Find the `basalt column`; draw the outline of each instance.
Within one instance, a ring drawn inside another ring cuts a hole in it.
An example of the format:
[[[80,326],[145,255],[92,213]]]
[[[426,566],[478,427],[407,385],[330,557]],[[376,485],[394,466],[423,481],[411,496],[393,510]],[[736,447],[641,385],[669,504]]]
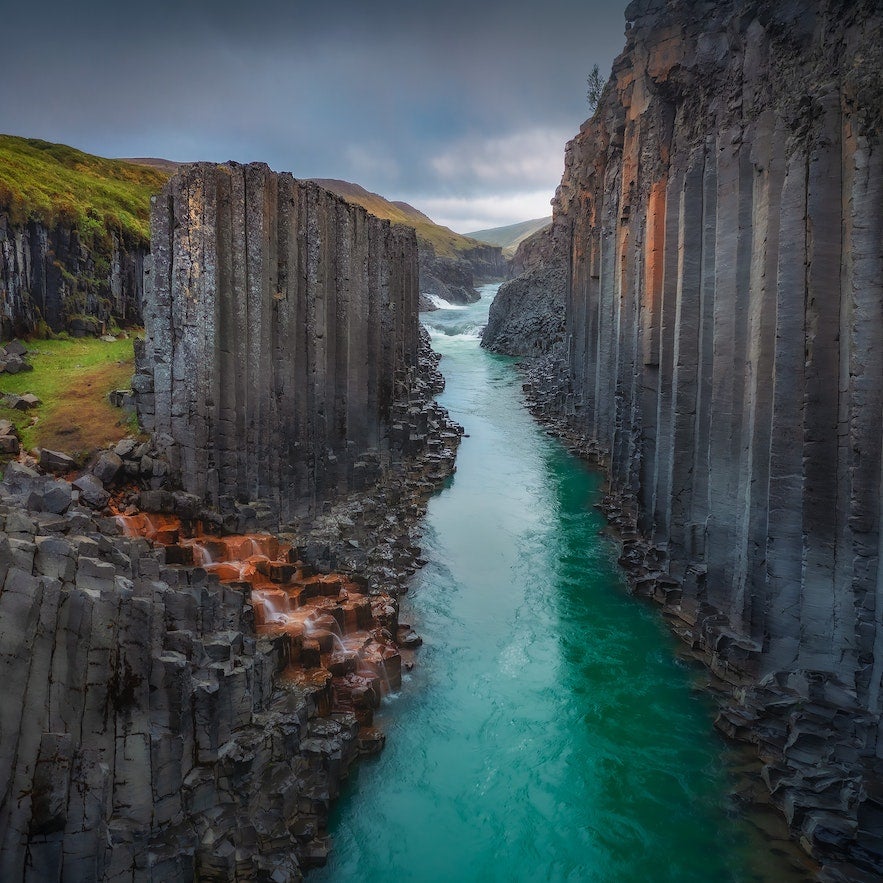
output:
[[[392,405],[405,395],[418,358],[417,251],[413,232],[388,224],[312,183],[271,172],[265,164],[231,165],[196,164],[182,168],[155,200],[151,220],[152,262],[145,287],[146,339],[135,382],[142,424],[164,446],[185,490],[224,510],[236,502],[260,501],[271,506],[282,519],[310,510],[317,502],[362,485],[389,460]]]
[[[739,684],[769,676],[762,689],[790,691],[780,708],[807,707],[763,735],[785,758],[788,775],[769,774],[793,824],[821,853],[829,848],[866,870],[883,869],[883,847],[873,860],[861,849],[883,842],[883,804],[871,787],[883,749],[880,719],[883,670],[883,569],[880,565],[883,413],[883,18],[879,2],[676,2],[637,0],[628,6],[627,42],[596,114],[568,146],[564,176],[555,201],[555,237],[569,266],[567,321],[568,394],[562,401],[574,426],[605,450],[622,509],[633,511],[647,556],[641,573],[649,585],[655,580],[691,642],[708,650],[719,673]],[[857,834],[864,847],[847,846]]]

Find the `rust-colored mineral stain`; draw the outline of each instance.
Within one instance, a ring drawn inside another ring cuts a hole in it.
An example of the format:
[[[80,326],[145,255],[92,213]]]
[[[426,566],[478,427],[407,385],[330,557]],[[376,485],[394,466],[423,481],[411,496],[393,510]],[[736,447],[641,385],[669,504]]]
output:
[[[292,684],[310,690],[320,714],[346,711],[353,712],[363,727],[370,727],[382,696],[401,687],[402,660],[395,640],[397,619],[391,597],[383,594],[369,597],[357,581],[342,573],[319,574],[298,558],[297,549],[268,534],[252,534],[221,536],[206,533],[200,524],[188,530],[177,516],[149,513],[115,515],[126,536],[140,536],[166,548],[167,564],[201,568],[216,575],[221,582],[249,589],[257,633],[269,635],[287,634],[291,640],[291,660],[282,677]]]

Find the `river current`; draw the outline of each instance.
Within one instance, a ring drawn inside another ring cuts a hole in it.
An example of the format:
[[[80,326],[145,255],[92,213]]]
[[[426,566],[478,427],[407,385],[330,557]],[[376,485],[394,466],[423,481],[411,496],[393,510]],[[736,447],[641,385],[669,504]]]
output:
[[[602,477],[544,434],[524,408],[520,377],[511,360],[481,350],[478,335],[497,286],[491,285],[477,304],[423,314],[448,384],[441,401],[466,429],[452,482],[430,502],[423,545],[427,563],[402,603],[402,619],[414,625],[425,641],[401,692],[386,700],[378,721],[389,735],[384,753],[355,767],[332,816],[333,851],[327,868],[309,874],[314,881],[690,881],[766,881],[794,879],[765,852],[769,850],[734,809],[721,739],[714,733],[712,701],[695,686],[697,670],[677,657],[675,643],[655,609],[628,596],[612,543],[600,535],[605,520],[595,509]]]

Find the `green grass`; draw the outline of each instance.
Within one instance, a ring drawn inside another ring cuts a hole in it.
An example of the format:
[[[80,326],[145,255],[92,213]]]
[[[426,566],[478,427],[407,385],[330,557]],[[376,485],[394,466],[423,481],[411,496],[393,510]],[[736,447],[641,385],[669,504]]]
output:
[[[105,240],[115,231],[132,244],[148,244],[150,197],[160,189],[169,177],[164,171],[123,161],[97,157],[64,145],[0,134],[0,209],[8,213],[13,223],[21,223],[29,219],[42,221],[50,226],[60,222],[69,223],[77,229],[87,245]]]
[[[486,243],[464,236],[436,223],[414,207],[402,202],[392,202],[377,194],[367,191],[359,185],[335,179],[316,179],[317,183],[342,197],[349,202],[360,205],[372,214],[378,217],[388,219],[393,223],[410,226],[415,229],[418,239],[431,244],[439,257],[459,258],[465,253],[477,248],[486,247]]]
[[[34,393],[43,403],[31,412],[19,412],[0,404],[0,417],[10,420],[16,425],[25,450],[37,446],[63,451],[80,458],[125,436],[130,432],[129,418],[107,402],[109,390],[129,387],[134,365],[133,341],[132,337],[109,342],[94,338],[41,340],[32,342],[28,358],[35,370],[14,375],[0,374],[0,393]]]

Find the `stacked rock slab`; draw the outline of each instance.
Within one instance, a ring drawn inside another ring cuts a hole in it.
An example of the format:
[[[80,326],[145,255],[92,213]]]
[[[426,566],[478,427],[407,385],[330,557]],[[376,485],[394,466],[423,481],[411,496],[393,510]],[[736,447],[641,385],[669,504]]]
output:
[[[771,779],[795,828],[816,851],[843,858],[843,874],[879,872],[883,803],[874,783],[883,749],[883,605],[881,455],[883,422],[883,12],[878,2],[781,2],[638,0],[627,7],[627,39],[597,112],[567,147],[564,177],[555,199],[555,229],[569,267],[566,344],[570,386],[562,405],[571,422],[607,454],[613,485],[650,548],[645,572],[667,571],[667,595],[693,639],[714,655],[719,671],[732,680],[768,678],[753,698],[760,703],[782,700],[790,725],[768,724],[766,749],[786,759]]]
[[[413,231],[390,225],[316,185],[271,172],[265,164],[231,165],[196,164],[182,168],[154,200],[151,219],[152,254],[145,284],[145,344],[139,355],[134,385],[140,421],[164,449],[184,488],[212,506],[227,510],[235,502],[261,501],[271,506],[283,522],[340,493],[357,488],[384,466],[407,428],[395,423],[395,404],[404,401],[415,377],[419,341],[417,244]]]

